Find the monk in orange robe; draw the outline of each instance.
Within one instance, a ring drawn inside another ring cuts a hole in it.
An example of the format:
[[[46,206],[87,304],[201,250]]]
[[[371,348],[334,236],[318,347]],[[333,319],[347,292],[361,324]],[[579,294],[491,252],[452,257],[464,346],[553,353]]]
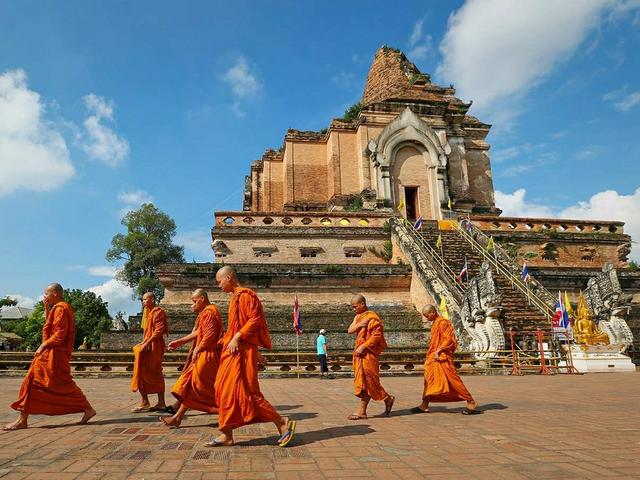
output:
[[[456,370],[453,360],[453,355],[457,347],[457,343],[452,324],[446,319],[439,315],[434,305],[427,304],[423,309],[422,314],[431,324],[431,337],[424,367],[424,386],[422,403],[418,406],[411,409],[412,413],[428,413],[429,402],[446,402],[467,401],[467,406],[462,413],[467,415],[481,413],[477,408],[477,404],[465,386]]]
[[[165,311],[157,305],[155,296],[152,292],[148,292],[143,295],[143,305],[146,310],[143,341],[133,347],[134,357],[134,367],[131,388],[133,392],[138,391],[141,397],[141,403],[131,411],[135,413],[151,411],[160,411],[166,408],[164,395],[165,391],[165,385],[163,376],[162,365],[165,348],[164,335],[168,334],[168,328]],[[148,395],[156,393],[159,399],[155,406],[150,405]]]
[[[223,292],[232,294],[229,305],[228,326],[222,340],[222,352],[215,384],[215,394],[218,405],[218,422],[221,435],[205,445],[213,447],[234,445],[233,430],[247,424],[270,422],[274,423],[280,435],[278,444],[285,447],[293,438],[296,425],[296,421],[289,421],[281,416],[264,397],[260,390],[258,379],[258,365],[260,358],[258,347],[271,349],[271,342],[261,302],[252,290],[240,286],[234,269],[228,265],[217,271],[216,279]]]
[[[14,430],[26,428],[29,414],[52,415],[61,415],[75,413],[84,413],[79,424],[86,424],[96,413],[80,389],[72,379],[70,368],[71,356],[74,348],[75,332],[74,314],[71,306],[63,300],[63,288],[55,282],[44,290],[45,322],[42,335],[42,342],[36,351],[30,367],[21,386],[18,398],[10,407],[20,412],[19,418],[14,422],[4,426],[2,430]]]
[[[383,400],[385,404],[384,415],[389,416],[395,400],[394,396],[388,394],[381,385],[379,371],[379,361],[381,353],[388,347],[384,337],[383,325],[378,315],[374,312],[368,309],[365,297],[361,295],[355,295],[351,301],[351,306],[356,314],[348,330],[348,334],[356,334],[355,349],[353,355],[354,387],[354,394],[361,399],[358,412],[347,416],[351,420],[367,419],[367,408],[370,400]]]
[[[169,417],[160,417],[160,421],[170,427],[178,427],[189,408],[210,413],[218,413],[214,392],[215,380],[220,358],[221,347],[219,343],[223,332],[220,312],[215,305],[210,304],[207,293],[204,289],[196,289],[192,295],[192,311],[198,314],[194,330],[191,334],[169,343],[168,350],[172,351],[187,343],[196,341],[188,357],[189,362],[173,387],[171,393],[179,402],[179,407],[174,415]]]

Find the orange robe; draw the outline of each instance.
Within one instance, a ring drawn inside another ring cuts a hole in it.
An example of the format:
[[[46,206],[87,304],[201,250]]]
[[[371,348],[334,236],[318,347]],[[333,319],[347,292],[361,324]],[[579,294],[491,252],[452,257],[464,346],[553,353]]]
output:
[[[132,391],[139,391],[146,394],[161,393],[165,391],[165,385],[162,370],[162,365],[164,353],[166,348],[165,344],[164,337],[168,332],[168,328],[165,311],[157,306],[148,312],[144,333],[143,342],[150,340],[150,347],[145,351],[141,351],[141,347],[137,345],[133,347],[134,355],[134,365],[133,376],[131,386]]]
[[[68,303],[60,301],[48,312],[42,334],[43,342],[47,347],[41,354],[35,356],[21,386],[18,399],[11,404],[11,408],[29,414],[60,415],[84,412],[92,408],[81,390],[72,379],[70,368],[70,361],[74,346],[75,332],[75,326],[73,310]]]
[[[445,318],[438,316],[432,325],[430,342],[424,367],[424,385],[423,398],[429,397],[429,401],[440,402],[473,401],[472,396],[466,388],[456,370],[453,360],[453,355],[457,347],[457,343],[451,323]],[[435,359],[435,352],[439,348],[441,352],[439,358]]]
[[[247,424],[277,421],[281,417],[261,393],[258,381],[258,346],[271,349],[271,343],[262,305],[255,292],[247,288],[235,287],[229,304],[228,328],[222,340],[223,349],[215,384],[215,392],[219,410],[218,421],[220,430],[237,428]],[[239,350],[235,355],[228,352],[227,345],[237,332],[241,332]]]
[[[380,383],[380,368],[379,364],[380,354],[388,347],[384,337],[383,325],[378,315],[374,312],[368,310],[359,315],[358,321],[369,319],[367,326],[359,330],[355,342],[355,350],[365,344],[364,356],[357,356],[354,349],[353,360],[354,382],[354,392],[357,397],[364,398],[369,397],[375,400],[384,400],[388,395]]]
[[[217,413],[218,409],[215,399],[215,380],[220,359],[220,347],[219,342],[223,332],[221,318],[218,308],[214,305],[208,305],[199,314],[196,320],[196,328],[197,336],[195,340],[195,346],[199,347],[200,351],[196,359],[192,358],[173,387],[171,392],[182,404],[191,409],[212,413]]]

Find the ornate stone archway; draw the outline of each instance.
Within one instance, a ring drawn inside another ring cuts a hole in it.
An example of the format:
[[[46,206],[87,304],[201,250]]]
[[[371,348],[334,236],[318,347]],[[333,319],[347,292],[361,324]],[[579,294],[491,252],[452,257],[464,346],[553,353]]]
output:
[[[393,183],[399,180],[392,178],[393,166],[399,151],[406,146],[413,146],[421,154],[426,172],[427,185],[423,186],[430,196],[430,214],[433,219],[442,219],[441,205],[449,199],[446,171],[448,156],[451,152],[451,148],[447,142],[445,132],[436,133],[431,127],[407,107],[399,116],[386,126],[377,139],[369,142],[368,148],[374,167],[375,179],[372,179],[377,188],[378,203],[390,207],[396,207],[402,199],[398,197],[399,188]]]

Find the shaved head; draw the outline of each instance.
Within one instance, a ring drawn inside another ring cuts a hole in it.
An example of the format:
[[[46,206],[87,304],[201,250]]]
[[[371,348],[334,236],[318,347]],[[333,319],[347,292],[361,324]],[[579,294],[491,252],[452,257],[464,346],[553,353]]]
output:
[[[352,305],[361,303],[365,305],[366,305],[366,298],[361,294],[357,294],[352,297],[351,302]]]
[[[46,288],[46,290],[50,290],[57,293],[58,295],[62,296],[63,294],[63,287],[58,283],[51,283],[53,284],[49,284]]]
[[[423,307],[422,312],[423,315],[426,316],[431,312],[436,312],[437,314],[437,310],[435,306],[431,304],[428,304]]]
[[[216,274],[216,280],[220,288],[223,292],[228,293],[232,292],[239,284],[237,277],[236,272],[231,266],[224,266],[218,270]]]
[[[200,297],[204,298],[207,302],[209,301],[207,292],[203,289],[201,288],[197,288],[199,289],[194,290],[192,294],[192,299],[195,298]]]
[[[156,299],[155,294],[152,292],[147,292],[143,294],[143,299],[147,298],[151,298],[155,301]]]

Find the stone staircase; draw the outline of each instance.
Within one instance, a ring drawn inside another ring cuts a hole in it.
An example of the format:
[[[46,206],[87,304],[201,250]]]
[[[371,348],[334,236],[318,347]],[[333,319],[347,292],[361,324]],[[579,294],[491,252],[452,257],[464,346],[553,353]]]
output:
[[[537,308],[529,303],[526,296],[512,285],[510,280],[493,270],[493,277],[496,283],[497,289],[502,298],[501,304],[504,308],[504,316],[503,325],[506,330],[513,328],[519,331],[530,331],[538,328],[549,329],[549,323],[544,314]],[[423,239],[435,248],[438,236],[441,235],[442,241],[442,254],[447,265],[458,274],[462,270],[466,256],[469,273],[469,278],[479,274],[481,265],[484,259],[457,231],[438,230],[437,225],[431,224],[423,228],[420,234]]]

